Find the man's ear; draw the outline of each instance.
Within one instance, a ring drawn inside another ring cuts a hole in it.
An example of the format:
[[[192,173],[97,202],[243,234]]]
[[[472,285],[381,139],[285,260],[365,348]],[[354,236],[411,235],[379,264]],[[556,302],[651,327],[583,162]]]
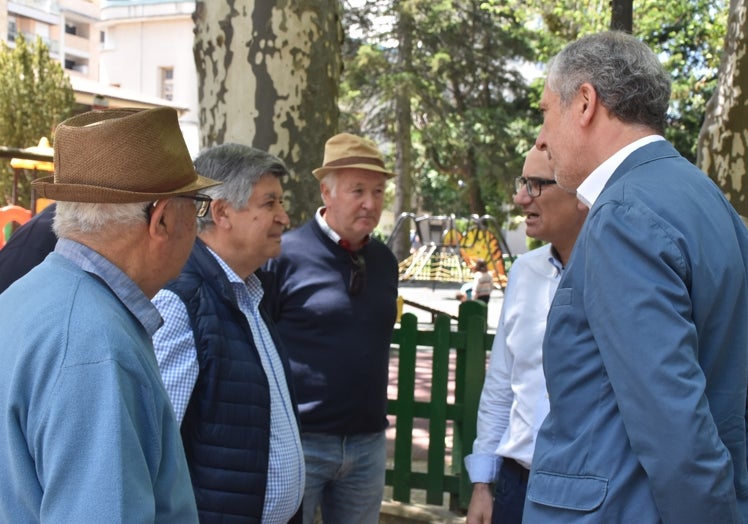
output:
[[[217,227],[224,228],[230,228],[231,222],[228,211],[231,206],[225,199],[214,199],[210,205],[210,211],[213,222]]]
[[[328,205],[327,204],[331,194],[331,191],[328,185],[323,182],[320,182],[320,195],[326,207]]]
[[[162,237],[168,234],[166,223],[164,217],[165,209],[169,202],[169,199],[162,199],[164,200],[159,200],[149,205],[151,206],[150,211],[149,234],[154,238]]]
[[[585,126],[589,126],[597,110],[598,96],[594,87],[589,83],[584,83],[579,87],[580,118],[580,125]]]

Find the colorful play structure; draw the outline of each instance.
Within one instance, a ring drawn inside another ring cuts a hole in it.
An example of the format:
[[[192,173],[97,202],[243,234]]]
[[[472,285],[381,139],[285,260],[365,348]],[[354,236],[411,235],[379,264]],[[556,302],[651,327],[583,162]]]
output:
[[[495,217],[488,215],[472,215],[468,218],[457,218],[453,215],[443,215],[437,216],[425,215],[417,216],[412,213],[402,213],[398,218],[387,243],[391,248],[395,238],[405,228],[410,231],[411,247],[411,255],[399,263],[399,277],[401,281],[419,281],[464,283],[472,280],[472,268],[475,260],[481,259],[485,260],[494,277],[495,283],[503,290],[506,284],[506,262],[511,260],[512,256]]]
[[[32,193],[30,210],[18,205],[18,182],[22,170],[30,171],[32,178],[36,178],[37,172],[53,172],[53,150],[46,137],[42,137],[38,145],[22,149],[0,147],[0,156],[11,157],[10,163],[14,173],[14,181],[12,189],[11,204],[0,208],[0,248],[2,248],[10,237],[14,229],[28,221],[34,215],[49,205],[53,201],[43,198],[37,198]]]

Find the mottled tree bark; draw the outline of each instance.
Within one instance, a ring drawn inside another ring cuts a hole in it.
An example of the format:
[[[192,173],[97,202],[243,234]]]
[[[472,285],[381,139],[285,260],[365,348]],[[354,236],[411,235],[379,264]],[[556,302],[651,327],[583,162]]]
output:
[[[337,103],[341,61],[340,49],[342,33],[338,0],[205,0],[196,2],[194,55],[199,78],[198,89],[202,147],[231,142],[246,144],[272,153],[284,159],[292,175],[284,182],[293,228],[309,218],[320,204],[318,183],[310,172],[322,164],[325,140],[337,132],[339,113]]]
[[[738,212],[744,217],[748,217],[748,188],[747,183],[748,160],[746,154],[748,147],[748,0],[731,0],[725,46],[720,66],[718,86],[707,105],[705,119],[699,137],[697,157],[697,163],[721,188]]]

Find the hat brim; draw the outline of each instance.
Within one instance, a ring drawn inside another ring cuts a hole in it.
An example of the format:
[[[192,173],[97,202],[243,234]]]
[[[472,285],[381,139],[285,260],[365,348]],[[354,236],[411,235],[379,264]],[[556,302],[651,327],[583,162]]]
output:
[[[95,203],[130,203],[145,202],[192,193],[203,189],[221,184],[222,183],[196,174],[196,180],[187,185],[168,192],[136,192],[82,184],[66,184],[54,183],[54,176],[43,177],[32,182],[32,188],[36,191],[38,196],[60,201]]]
[[[320,181],[324,176],[333,171],[338,171],[342,169],[360,169],[362,170],[380,173],[385,175],[387,179],[394,178],[396,174],[378,166],[371,164],[349,164],[351,165],[346,165],[323,167],[318,168],[312,171],[312,174]]]

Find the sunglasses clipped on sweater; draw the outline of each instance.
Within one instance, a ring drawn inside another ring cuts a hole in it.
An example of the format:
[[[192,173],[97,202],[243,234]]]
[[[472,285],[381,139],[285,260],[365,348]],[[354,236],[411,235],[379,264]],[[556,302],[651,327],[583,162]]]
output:
[[[348,290],[349,295],[354,296],[358,295],[364,288],[366,283],[366,269],[365,260],[362,254],[348,251],[352,265],[352,267],[349,279]]]

